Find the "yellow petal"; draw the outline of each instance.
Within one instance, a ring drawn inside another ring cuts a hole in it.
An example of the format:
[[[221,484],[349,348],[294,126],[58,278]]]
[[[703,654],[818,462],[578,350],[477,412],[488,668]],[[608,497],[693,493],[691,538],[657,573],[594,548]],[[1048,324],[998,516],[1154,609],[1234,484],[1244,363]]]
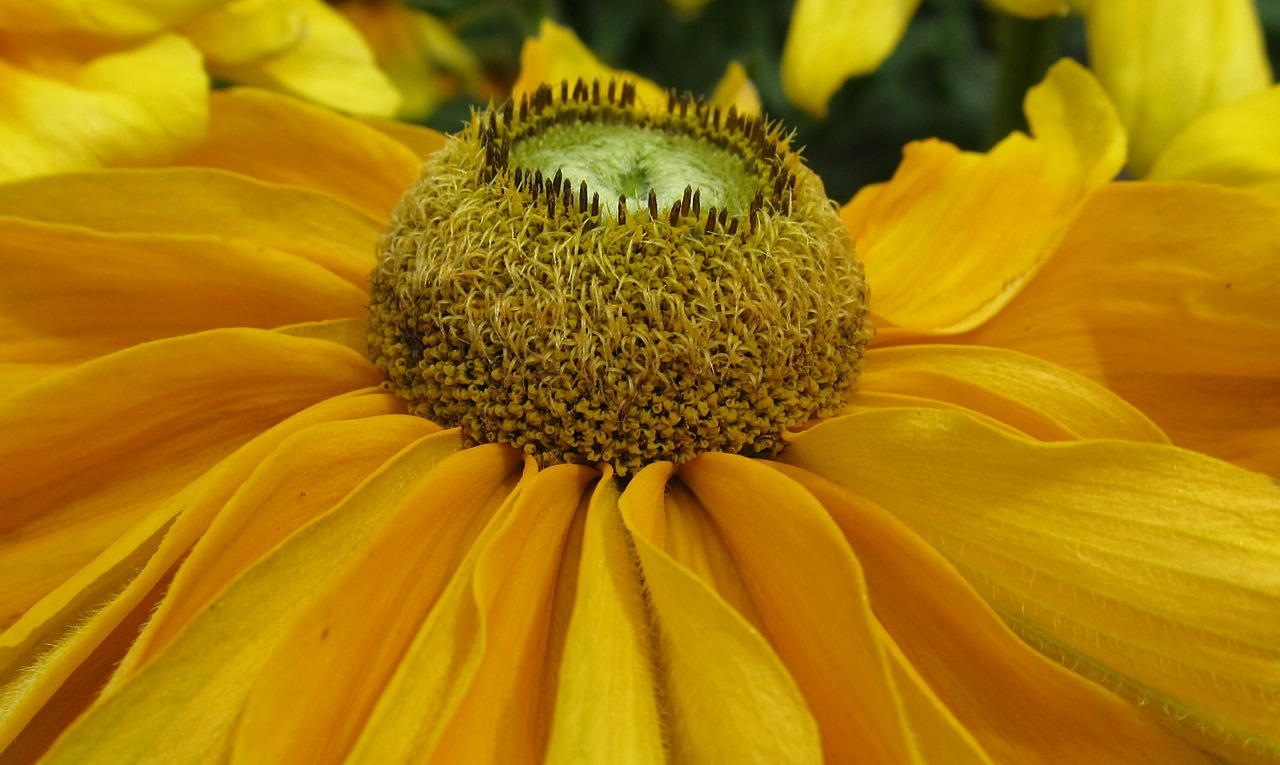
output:
[[[1040,265],[1083,200],[1118,171],[1124,155],[1124,138],[1105,95],[1085,70],[1065,59],[1052,67],[1044,82],[1027,93],[1026,110],[1036,139],[1015,132],[986,155],[963,154],[950,145],[934,141],[908,145],[902,165],[889,183],[864,188],[841,212],[859,249],[874,296],[876,315],[897,326],[920,332],[955,333],[979,325],[1010,300]]]
[[[177,159],[178,164],[223,168],[271,182],[295,185],[325,192],[371,215],[379,221],[385,221],[397,201],[418,177],[421,161],[411,150],[352,119],[282,96],[250,89],[234,89],[210,94],[211,114],[208,139]]]
[[[207,117],[207,82],[198,53],[187,41],[172,35],[163,35],[138,45],[94,57],[71,46],[26,41],[8,44],[0,66],[0,181],[42,174],[112,164],[150,163],[166,160],[201,138]]]
[[[756,115],[761,112],[761,103],[757,89],[748,77],[746,71],[738,61],[731,61],[727,67],[724,75],[718,84],[711,98],[711,103],[727,110],[731,105],[740,114]]]
[[[1158,156],[1147,177],[1151,180],[1190,180],[1256,189],[1280,196],[1280,132],[1274,128],[1280,121],[1280,84],[1225,104],[1204,113],[1176,135]]]
[[[860,392],[890,393],[944,401],[993,418],[1039,440],[1062,440],[1084,438],[1113,438],[1166,443],[1168,439],[1144,414],[1102,386],[1062,368],[1027,355],[989,347],[949,345],[924,345],[871,349],[859,380]],[[858,405],[858,395],[850,403]]]
[[[351,559],[332,584],[302,613],[260,673],[237,728],[235,758],[239,762],[342,762],[361,733],[376,702],[391,707],[384,723],[406,728],[420,723],[423,707],[379,700],[387,683],[406,657],[425,616],[454,576],[470,581],[482,622],[492,625],[482,639],[486,655],[441,747],[445,750],[460,737],[479,751],[446,761],[521,761],[512,753],[541,743],[532,728],[542,663],[537,644],[546,637],[545,615],[559,561],[558,548],[592,470],[579,466],[544,471],[521,482],[518,497],[493,534],[485,533],[475,542],[478,558],[469,574],[459,569],[461,554],[510,493],[490,477],[488,500],[477,491],[470,503],[438,500],[381,526],[370,541],[369,555]],[[468,736],[463,727],[492,723],[492,717],[506,718],[507,729]],[[511,746],[507,756],[482,755],[485,746],[501,747]],[[477,474],[455,483],[483,485],[485,477]],[[299,697],[311,700],[304,706],[291,702]]]
[[[598,80],[606,84],[610,79],[636,82],[638,103],[652,105],[665,104],[668,92],[658,85],[629,71],[613,69],[602,62],[567,28],[545,19],[541,23],[538,37],[527,39],[522,50],[520,76],[513,86],[512,95],[515,99],[533,92],[542,84],[555,84],[564,81],[573,82],[580,78],[587,82]]]
[[[670,746],[693,762],[721,761],[739,763],[819,763],[823,762],[819,730],[796,684],[762,635],[690,571],[682,567],[661,549],[663,492],[673,470],[669,463],[656,463],[635,474],[618,503],[639,560],[662,649],[658,662],[665,679],[665,700]]]
[[[1206,184],[1116,184],[1098,193],[1084,209],[1048,264],[1004,311],[965,340],[981,344],[1007,347],[1033,354],[1098,380],[1141,409],[1177,443],[1280,476],[1280,324],[1280,282],[1275,277],[1280,248],[1280,199]]]
[[[151,169],[61,174],[0,185],[0,214],[40,221],[81,226],[104,232],[211,236],[239,240],[298,255],[364,289],[373,263],[372,249],[384,226],[384,222],[323,194],[300,188],[287,188],[222,171],[188,168]]]
[[[352,113],[391,116],[400,106],[400,96],[384,73],[378,69],[367,43],[343,16],[320,0],[273,0],[279,11],[297,14],[304,29],[296,44],[268,57],[245,63],[225,64],[210,60],[210,71],[218,77],[235,83],[261,86],[284,91],[329,107]]]
[[[458,96],[464,87],[474,87],[482,76],[482,64],[476,56],[445,22],[397,0],[356,0],[336,3],[335,7],[359,30],[372,49],[381,68],[390,78],[402,96],[398,117],[408,120],[424,120],[443,102]]]
[[[35,223],[0,216],[0,236],[6,243],[0,262],[0,361],[81,361],[151,340],[222,327],[272,327],[300,322],[362,315],[368,297],[363,290],[305,259],[251,243],[220,240],[210,236],[197,236],[96,233],[80,227]]]
[[[619,494],[616,482],[607,477],[595,488],[587,515],[574,604],[560,667],[554,718],[546,758],[548,765],[605,761],[619,765],[660,765],[665,762],[657,683],[651,658],[657,650],[650,636],[650,627],[639,579],[617,505]]]
[[[782,55],[782,80],[785,93],[792,102],[816,117],[825,117],[829,99],[849,77],[870,73],[893,51],[918,5],[920,0],[797,0]]]
[[[25,32],[69,30],[73,29],[120,37],[137,37],[157,34],[226,0],[96,0],[89,4],[80,0],[46,0],[36,3],[25,0],[0,0],[0,28]]]
[[[1067,751],[1073,760],[1113,763],[1205,763],[1209,758],[1165,729],[1152,715],[1044,657],[1018,638],[943,557],[901,521],[877,505],[804,470],[776,463],[765,463],[795,479],[820,500],[848,539],[866,573],[872,607],[886,630],[906,687],[921,693],[915,718],[924,751],[949,756],[926,760],[955,762],[949,748],[968,749],[978,762],[985,750],[996,762],[1057,763]]]
[[[452,498],[467,506],[473,493],[491,494],[498,479],[473,486],[458,480],[452,466],[482,479],[504,475],[512,465],[504,449],[483,447],[448,456],[459,448],[455,434],[443,433],[425,438],[396,457],[334,508],[297,531],[263,555],[195,614],[177,624],[168,617],[174,608],[182,607],[182,597],[172,589],[101,698],[58,741],[45,762],[112,763],[124,761],[176,763],[201,762],[226,747],[233,724],[262,666],[303,608],[325,589],[345,560],[368,553],[371,539],[380,525],[430,506],[432,498],[445,503]],[[158,630],[169,635],[164,641],[154,639]],[[172,586],[179,588],[184,578],[181,572]]]
[[[1217,106],[1270,86],[1271,73],[1253,0],[1167,0],[1156,13],[1144,0],[1090,0],[1081,3],[1086,20],[1091,66],[1114,101],[1130,136],[1129,168],[1139,175],[1144,175],[1167,143],[1195,118]]]
[[[737,455],[706,454],[680,468],[681,479],[692,489],[725,537],[759,612],[765,633],[801,689],[821,731],[824,756],[831,761],[901,763],[918,761],[867,601],[866,587],[860,568],[838,528],[817,501],[797,485],[764,466]]]
[[[304,17],[297,8],[274,0],[234,0],[220,5],[183,23],[178,31],[199,48],[207,64],[213,67],[248,64],[285,50],[300,43],[308,31]]]
[[[378,384],[381,375],[366,361],[348,348],[249,329],[214,331],[146,344],[91,362],[0,399],[0,425],[7,437],[0,443],[0,534],[5,535],[0,573],[7,585],[0,592],[0,622],[9,622],[182,487],[259,432],[320,400]]]
[[[860,493],[898,516],[941,551],[1024,639],[1106,685],[1181,722],[1180,730],[1232,758],[1243,756],[1243,741],[1254,751],[1280,755],[1280,620],[1274,619],[1280,601],[1280,488],[1271,479],[1177,447],[1106,440],[1044,444],[1006,434],[960,413],[924,410],[884,410],[828,421],[800,434],[782,458]]]

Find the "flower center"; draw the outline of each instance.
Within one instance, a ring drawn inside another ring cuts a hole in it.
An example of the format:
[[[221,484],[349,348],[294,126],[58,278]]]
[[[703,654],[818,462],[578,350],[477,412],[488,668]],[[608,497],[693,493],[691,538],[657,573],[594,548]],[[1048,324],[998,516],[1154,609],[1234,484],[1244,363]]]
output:
[[[866,285],[850,239],[816,176],[803,166],[775,124],[671,95],[665,110],[637,105],[633,86],[578,82],[479,114],[430,159],[394,212],[372,275],[368,340],[373,360],[414,413],[461,430],[467,443],[502,442],[522,448],[544,464],[609,462],[620,476],[656,460],[683,461],[710,450],[773,456],[782,449],[782,431],[839,411],[854,387],[868,337]]]

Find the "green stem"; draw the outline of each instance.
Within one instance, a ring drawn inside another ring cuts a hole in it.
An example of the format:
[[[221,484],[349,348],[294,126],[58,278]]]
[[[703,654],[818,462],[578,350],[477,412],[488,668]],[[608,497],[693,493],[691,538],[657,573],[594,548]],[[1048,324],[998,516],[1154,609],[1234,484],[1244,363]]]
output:
[[[990,142],[993,145],[1013,130],[1025,130],[1027,125],[1023,112],[1023,100],[1028,89],[1041,81],[1050,66],[1060,55],[1061,49],[1059,34],[1062,19],[1054,15],[1043,19],[1026,19],[1002,14],[999,24],[998,87],[992,116]]]

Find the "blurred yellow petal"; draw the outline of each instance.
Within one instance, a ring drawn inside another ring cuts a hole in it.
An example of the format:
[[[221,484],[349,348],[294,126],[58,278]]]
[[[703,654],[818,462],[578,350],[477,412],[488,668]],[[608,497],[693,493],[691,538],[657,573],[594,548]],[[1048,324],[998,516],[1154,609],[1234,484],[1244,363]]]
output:
[[[923,751],[940,756],[926,761],[955,762],[954,746],[970,750],[978,762],[984,749],[996,762],[1057,764],[1065,751],[1071,753],[1070,761],[1118,763],[1205,763],[1212,759],[1168,731],[1153,715],[1049,660],[1018,638],[936,550],[886,510],[809,472],[778,463],[766,463],[796,480],[821,501],[848,539],[866,574],[872,608],[887,632],[909,688],[919,691],[917,718]]]
[[[981,324],[1014,297],[1047,256],[1085,197],[1117,173],[1124,157],[1124,137],[1106,96],[1087,71],[1067,59],[1052,67],[1044,82],[1027,93],[1026,112],[1036,139],[1015,132],[986,155],[963,153],[950,145],[932,141],[908,145],[903,162],[891,182],[863,189],[841,212],[866,266],[867,279],[876,297],[873,309],[878,317],[901,328],[931,333],[956,333]]]
[[[1099,440],[1045,444],[1006,434],[960,413],[924,410],[884,410],[827,421],[797,436],[782,461],[813,471],[881,505],[902,519],[949,559],[1008,623],[1033,645],[1135,701],[1150,704],[1180,722],[1179,730],[1232,759],[1244,755],[1243,741],[1254,751],[1280,755],[1280,596],[1280,487],[1270,478],[1192,452],[1165,445]]]
[[[942,345],[922,345],[871,349],[868,353],[859,382],[860,392],[889,393],[944,401],[993,418],[1039,440],[1065,440],[1083,438],[1113,438],[1164,443],[1168,439],[1144,414],[1102,386],[1041,359],[1007,350],[980,346]],[[851,403],[856,406],[859,398],[855,396]]]
[[[893,51],[918,5],[920,0],[798,0],[794,9],[782,56],[782,84],[788,98],[813,116],[824,117],[831,97],[848,78],[872,72]]]
[[[766,467],[738,455],[708,453],[681,467],[680,478],[690,487],[723,534],[762,618],[764,631],[803,693],[822,733],[824,756],[833,762],[919,763],[870,610],[861,569],[836,525],[810,493]]]
[[[234,89],[210,94],[211,112],[208,138],[177,159],[179,164],[222,168],[270,182],[294,185],[325,192],[384,222],[404,191],[418,178],[421,161],[409,148],[356,120],[276,94],[252,89]],[[270,131],[262,131],[263,124],[271,125]]]
[[[1274,475],[1280,475],[1280,285],[1275,268],[1280,259],[1280,199],[1206,184],[1115,184],[1099,192],[1084,209],[1045,268],[1005,310],[964,340],[1024,351],[1095,379],[1140,408],[1177,443]]]
[[[0,237],[6,243],[0,261],[0,361],[81,361],[151,340],[222,327],[273,327],[305,321],[361,315],[368,298],[363,290],[307,260],[254,243],[231,241],[210,236],[98,233],[76,226],[53,225],[0,216]]]
[[[746,71],[738,61],[731,61],[710,100],[712,104],[720,106],[726,110],[731,106],[740,114],[756,115],[761,112],[761,103],[757,89],[748,77]]]
[[[166,34],[135,46],[95,56],[75,48],[22,39],[6,44],[5,56],[0,59],[0,167],[0,181],[23,177],[110,164],[163,162],[202,137],[207,117],[207,81],[198,52],[186,40]]]
[[[1089,41],[1090,65],[1113,100],[1130,136],[1129,168],[1138,175],[1145,175],[1168,142],[1197,117],[1220,105],[1261,90],[1271,84],[1271,73],[1253,0],[1165,0],[1156,11],[1144,0],[1081,0]]]
[[[390,116],[400,107],[400,96],[384,73],[378,69],[368,44],[343,16],[320,0],[275,0],[276,12],[296,14],[304,30],[296,44],[267,57],[241,64],[220,64],[210,60],[209,70],[216,76],[235,83],[262,86],[284,91],[328,107],[351,113]]]
[[[308,30],[303,16],[298,9],[277,0],[231,0],[181,25],[179,31],[201,50],[208,65],[214,67],[248,64],[280,52],[300,43]]]
[[[1170,141],[1159,155],[1147,176],[1148,180],[1188,180],[1257,189],[1280,197],[1280,129],[1280,84],[1214,108],[1193,121]]]
[[[543,84],[555,84],[566,80],[571,83],[580,78],[587,82],[598,80],[606,84],[610,79],[636,82],[638,102],[652,106],[666,103],[667,90],[648,80],[628,71],[612,69],[598,59],[569,29],[544,18],[541,24],[538,37],[527,39],[522,50],[520,75],[512,90],[512,97],[518,100],[521,95],[530,94]]]
[[[213,237],[246,242],[295,254],[363,289],[373,264],[372,247],[383,227],[382,221],[324,194],[302,188],[288,188],[224,171],[190,168],[162,168],[61,174],[0,185],[0,215],[89,228],[106,233],[167,234]]]
[[[986,4],[1007,13],[1029,18],[1041,18],[1053,15],[1064,15],[1070,10],[1070,3],[1066,0],[985,0]]]
[[[346,0],[333,4],[359,31],[372,48],[379,66],[390,78],[402,96],[399,118],[410,120],[424,120],[443,102],[459,96],[463,89],[477,85],[483,73],[480,60],[454,33],[446,23],[399,0]]]
[[[623,765],[662,765],[665,761],[657,683],[651,658],[655,653],[644,598],[628,540],[617,506],[619,494],[616,482],[608,476],[595,488],[588,511],[574,604],[560,668],[553,723],[546,758],[548,765],[595,762]]]
[[[669,718],[670,746],[693,762],[721,761],[739,763],[819,763],[823,762],[820,733],[797,685],[763,636],[698,578],[661,549],[664,488],[673,471],[669,462],[647,466],[633,477],[618,502],[623,520],[631,535],[641,567],[662,648],[659,661],[665,680],[665,700]]]
[[[27,0],[0,0],[0,28],[29,32],[64,30],[72,29],[123,37],[136,37],[157,34],[182,21],[223,3],[228,0],[95,0],[88,2],[81,0],[42,0],[38,3]]]
[[[512,464],[500,447],[474,449],[448,456],[459,447],[455,435],[444,433],[425,438],[401,453],[336,506],[267,551],[198,611],[178,617],[185,598],[167,596],[100,700],[66,731],[46,758],[46,763],[111,763],[124,761],[199,762],[227,747],[236,718],[260,670],[302,609],[326,589],[346,559],[367,554],[378,528],[437,503],[455,500],[468,507],[474,495],[489,496]],[[184,566],[172,587],[183,589],[189,567]],[[457,478],[470,472],[480,480],[474,486]]]

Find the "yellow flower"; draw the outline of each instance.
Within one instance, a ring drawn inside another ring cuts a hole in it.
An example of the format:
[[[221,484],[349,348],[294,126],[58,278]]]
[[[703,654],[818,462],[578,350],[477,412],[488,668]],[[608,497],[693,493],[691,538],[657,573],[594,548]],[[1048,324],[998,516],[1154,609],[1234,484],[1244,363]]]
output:
[[[1253,0],[1173,0],[1154,10],[1150,4],[1134,0],[993,0],[989,3],[1008,13],[1035,18],[1077,9],[1085,18],[1091,67],[1114,102],[1129,136],[1128,168],[1136,175],[1160,179],[1187,179],[1271,189],[1280,181],[1280,139],[1273,127],[1280,102],[1280,88],[1274,85]],[[791,100],[814,115],[824,116],[830,98],[847,78],[872,72],[892,52],[918,5],[918,0],[798,0],[782,60],[784,88]]]
[[[378,64],[395,85],[402,98],[397,117],[415,122],[425,119],[442,103],[466,91],[479,92],[482,72],[479,60],[444,22],[426,13],[411,8],[399,0],[342,0],[333,4],[363,36],[373,50]]]
[[[1280,751],[1280,579],[1280,490],[1268,477],[1169,443],[1146,416],[1102,386],[1013,347],[1100,365],[1100,378],[1133,362],[1153,387],[1183,388],[1178,375],[1275,385],[1280,333],[1272,266],[1280,233],[1280,201],[1203,184],[1105,184],[1124,152],[1107,100],[1080,68],[1062,64],[1027,102],[1036,138],[1013,137],[984,157],[932,142],[914,146],[898,178],[863,193],[841,211],[864,256],[882,331],[846,413],[795,432],[778,462],[711,452],[679,465],[654,462],[623,484],[605,467],[537,464],[502,443],[463,448],[458,434],[408,414],[364,355],[365,282],[384,220],[442,142],[417,127],[365,124],[251,89],[213,93],[210,137],[176,167],[52,175],[0,186],[0,391],[0,578],[0,746],[12,761],[70,762],[666,762],[1169,762],[1257,761]],[[1252,459],[1276,455],[1254,420]]]
[[[58,0],[37,3],[5,0],[0,1],[0,164],[0,180],[95,166],[163,162],[201,139],[207,117],[208,72],[219,79],[280,89],[331,107],[357,113],[391,115],[400,99],[375,64],[367,45],[342,17],[320,0],[212,0],[157,3],[123,0],[87,3]]]

